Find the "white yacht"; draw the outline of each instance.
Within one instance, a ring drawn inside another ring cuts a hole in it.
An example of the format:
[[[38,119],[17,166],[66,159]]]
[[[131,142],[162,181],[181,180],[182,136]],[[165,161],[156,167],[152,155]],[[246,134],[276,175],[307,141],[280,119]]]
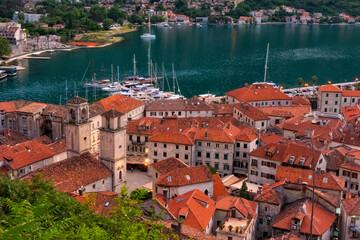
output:
[[[141,38],[148,39],[155,39],[156,37],[155,35],[151,34],[151,26],[150,15],[150,11],[148,17],[149,19],[148,24],[149,32],[147,33],[142,34],[141,37]]]

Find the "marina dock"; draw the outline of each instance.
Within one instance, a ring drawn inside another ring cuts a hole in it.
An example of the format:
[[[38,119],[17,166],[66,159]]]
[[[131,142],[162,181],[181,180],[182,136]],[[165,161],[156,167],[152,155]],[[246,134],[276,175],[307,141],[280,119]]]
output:
[[[52,58],[48,57],[42,57],[28,56],[29,57],[25,57],[25,59],[34,59],[45,60],[49,60]]]

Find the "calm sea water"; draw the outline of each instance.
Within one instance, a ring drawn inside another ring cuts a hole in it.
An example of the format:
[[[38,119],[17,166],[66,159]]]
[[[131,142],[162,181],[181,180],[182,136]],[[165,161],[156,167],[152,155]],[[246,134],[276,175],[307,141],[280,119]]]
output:
[[[149,41],[139,38],[146,29],[124,35],[125,41],[104,48],[90,49],[80,49],[68,52],[57,52],[43,56],[51,56],[51,60],[22,60],[21,63],[27,70],[19,72],[18,76],[0,83],[0,101],[18,99],[22,99],[59,104],[60,100],[63,105],[66,93],[65,86],[67,81],[69,98],[74,95],[74,88],[80,96],[85,96],[85,90],[84,83],[90,79],[90,72],[82,79],[90,60],[94,60],[94,71],[97,77],[101,77],[101,66],[105,67],[105,77],[110,78],[110,65],[119,66],[120,80],[133,72],[132,57],[136,55],[138,71],[143,74],[147,74],[147,53],[150,42],[152,59],[160,65],[164,63],[171,84],[171,64],[174,63],[176,75],[182,92],[186,97],[210,92],[217,95],[222,95],[227,91],[244,86],[244,84],[263,80],[267,42],[270,43],[268,70],[268,80],[272,81],[287,87],[296,87],[296,79],[300,77],[309,82],[313,75],[317,75],[320,83],[325,83],[329,80],[335,82],[352,81],[360,75],[360,26],[280,25],[264,25],[262,26],[206,26],[202,28],[183,26],[176,26],[170,29],[166,28],[153,27],[152,31],[156,34],[156,39]],[[89,91],[89,101],[94,97],[93,91]]]

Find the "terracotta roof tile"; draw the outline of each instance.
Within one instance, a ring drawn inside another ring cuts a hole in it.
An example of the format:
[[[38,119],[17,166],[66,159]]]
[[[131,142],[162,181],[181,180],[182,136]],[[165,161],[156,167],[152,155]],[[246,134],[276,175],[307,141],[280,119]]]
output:
[[[300,240],[300,238],[295,235],[291,233],[285,233],[281,235],[280,235],[270,238],[270,240]]]
[[[123,114],[118,111],[114,109],[110,109],[112,110],[107,111],[100,115],[107,118],[114,118],[122,116]]]
[[[338,171],[340,167],[341,164],[344,163],[344,157],[341,153],[336,150],[333,150],[325,154],[323,154],[323,155],[327,163],[326,168],[328,170],[334,171]]]
[[[16,131],[8,130],[2,130],[4,131],[0,131],[0,145],[4,145],[13,146],[20,143],[25,142],[29,140],[27,137]]]
[[[113,95],[103,99],[102,99],[90,105],[96,105],[103,109],[104,111],[108,111],[112,109],[114,109],[123,114],[125,114],[131,111],[144,105],[146,103],[129,97],[128,97],[117,94]]]
[[[15,109],[17,109],[14,101],[9,101],[7,102],[0,102],[0,110],[6,112],[13,112],[17,110]]]
[[[303,96],[295,96],[294,98],[293,96],[292,104],[295,105],[303,105],[303,106],[307,105],[311,105],[310,101],[305,97]]]
[[[170,172],[179,168],[186,168],[190,166],[188,165],[181,160],[177,158],[172,157],[167,159],[166,159],[152,164],[151,167],[152,167],[162,174],[166,174],[166,173]]]
[[[311,111],[311,107],[307,105],[303,106],[280,106],[262,107],[258,109],[269,116],[281,117],[285,118],[296,117],[302,117],[305,115],[310,113]]]
[[[179,218],[179,215],[185,215],[186,217],[182,224],[187,225],[196,229],[204,231],[207,227],[209,223],[212,218],[215,211],[215,202],[209,197],[197,189],[196,189],[181,195],[180,195],[169,202],[168,207],[169,211],[176,217]]]
[[[149,101],[146,105],[146,111],[213,111],[214,107],[210,105],[195,96],[190,99],[160,99],[150,102]]]
[[[348,170],[352,170],[358,172],[360,172],[360,165],[359,165],[355,163],[344,163],[340,165],[340,168],[343,168]]]
[[[84,193],[84,195],[80,196],[79,194],[75,193],[71,193],[70,196],[74,198],[78,201],[82,203],[85,203],[87,199],[88,200],[92,203],[90,207],[96,214],[102,214],[106,216],[109,216],[111,211],[113,207],[117,206],[115,199],[118,197],[118,193],[107,191],[103,191],[105,192]]]
[[[342,91],[337,87],[331,84],[327,85],[323,85],[319,87],[319,91],[324,92],[337,92],[341,93]]]
[[[81,97],[77,96],[76,96],[72,98],[67,101],[67,103],[72,104],[79,104],[85,103],[89,102],[85,99]]]
[[[43,111],[47,106],[47,104],[34,102],[32,103],[18,109],[17,108],[17,112],[32,113],[39,113]]]
[[[347,214],[347,215],[351,215],[360,216],[360,197],[356,197],[354,198],[346,199],[342,199],[342,204]]]
[[[281,141],[285,140],[285,138],[281,136],[275,134],[263,133],[262,134],[260,138],[261,142],[263,142],[265,145],[271,143],[279,143]]]
[[[360,91],[352,90],[343,90],[342,92],[342,96],[345,97],[360,97]]]
[[[217,116],[218,115],[231,115],[233,114],[234,106],[233,104],[212,104],[210,105],[214,108],[213,115]]]
[[[238,104],[237,105],[236,103],[234,108],[241,112],[250,118],[255,121],[265,120],[269,120],[270,119],[268,115],[262,111],[261,112],[260,108],[256,108],[249,103],[243,102]]]
[[[156,184],[162,186],[171,186],[173,187],[178,186],[182,186],[196,184],[205,182],[214,181],[214,180],[207,166],[208,165],[200,165],[202,166],[198,166],[183,168],[179,168],[162,175],[157,181]]]
[[[233,208],[236,208],[244,217],[245,218],[249,216],[249,214],[253,218],[257,217],[256,216],[257,203],[252,201],[247,200],[243,198],[227,195],[229,196],[224,196],[219,198],[216,202],[216,209],[224,210],[226,211],[230,211],[232,207]]]
[[[279,166],[276,171],[275,180],[280,181],[284,180],[291,183],[298,183],[299,178],[301,182],[306,182],[308,186],[313,186],[313,170],[281,166]],[[315,187],[323,189],[328,189],[338,191],[343,191],[345,184],[345,180],[344,180],[329,173],[321,171],[315,173]]]
[[[302,199],[289,204],[272,220],[272,227],[286,230],[290,231],[292,224],[292,219],[296,218],[300,220],[300,233],[307,234],[311,233],[310,232],[312,205],[312,203],[310,199]],[[322,207],[316,203],[314,203],[313,226],[313,234],[317,236],[321,235],[327,231],[332,225],[336,219],[336,216]]]
[[[214,180],[213,197],[216,199],[222,196],[224,196],[228,195],[228,193],[219,175],[217,174],[213,174],[215,175],[212,175]]]
[[[280,192],[274,189],[285,182],[281,181],[279,182],[275,182],[274,184],[268,185],[263,185],[261,193],[257,195],[254,199],[254,201],[258,202],[262,202],[276,205],[280,205],[282,204],[284,199],[284,195]]]
[[[291,100],[291,98],[276,88],[274,88],[267,84],[253,84],[249,86],[237,89],[226,93],[226,95],[230,96],[240,101],[249,102],[260,101],[281,100]]]
[[[112,173],[104,164],[98,161],[91,153],[87,152],[80,155],[75,156],[59,162],[54,163],[50,165],[36,170],[32,173],[25,176],[24,179],[31,179],[35,174],[41,173],[44,180],[48,180],[53,182],[57,190],[63,192],[75,192],[81,187],[103,179],[112,175]]]

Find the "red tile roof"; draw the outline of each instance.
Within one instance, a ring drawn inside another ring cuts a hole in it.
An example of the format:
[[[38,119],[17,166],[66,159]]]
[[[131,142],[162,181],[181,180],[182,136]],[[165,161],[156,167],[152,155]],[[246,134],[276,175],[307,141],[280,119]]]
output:
[[[324,85],[319,87],[319,91],[326,92],[338,92],[338,93],[342,92],[339,88],[331,84],[329,85]]]
[[[75,192],[81,187],[95,182],[108,177],[112,175],[112,173],[104,164],[98,161],[91,153],[87,152],[80,155],[75,156],[59,162],[54,163],[50,165],[36,170],[29,174],[24,177],[26,179],[32,178],[35,174],[41,173],[44,180],[52,181],[58,191],[65,192]]]
[[[146,111],[199,111],[212,111],[215,109],[209,104],[208,104],[195,96],[190,99],[160,99],[150,102],[149,101],[146,105]]]
[[[249,127],[241,130],[236,136],[236,141],[249,142],[251,142],[257,139],[258,137],[258,136],[255,129],[251,127]]]
[[[4,145],[13,146],[20,143],[25,142],[29,140],[27,137],[16,131],[8,130],[2,130],[4,131],[0,131],[0,145]]]
[[[258,202],[262,202],[276,205],[280,205],[282,204],[284,199],[284,195],[280,192],[275,189],[276,188],[284,183],[284,181],[279,181],[281,182],[275,182],[274,184],[268,185],[264,185],[263,184],[261,193],[257,195],[254,199],[254,201]]]
[[[269,116],[281,117],[283,118],[298,117],[302,117],[305,115],[310,113],[311,111],[311,107],[307,105],[303,106],[280,106],[262,107],[258,109]]]
[[[355,163],[344,163],[340,165],[340,168],[343,168],[348,170],[352,170],[358,172],[360,172],[360,165],[359,165]]]
[[[108,110],[114,109],[123,114],[125,114],[131,111],[144,105],[146,103],[129,97],[128,97],[117,94],[113,95],[103,99],[102,99],[92,104],[92,105],[96,105],[100,107],[105,111],[110,111]]]
[[[271,143],[277,143],[281,141],[285,140],[285,138],[281,136],[274,134],[266,133],[262,133],[260,139],[260,141],[264,143],[265,145]]]
[[[185,168],[179,168],[162,175],[157,181],[156,184],[162,186],[168,186],[175,187],[195,184],[212,181],[214,181],[214,180],[207,166],[208,165],[200,165],[202,166],[197,166]]]
[[[277,143],[270,143],[254,150],[249,154],[252,156],[259,157],[270,160],[279,162],[284,164],[288,164],[289,159],[294,156],[294,161],[292,165],[304,167],[308,167],[312,166],[313,169],[316,165],[321,155],[321,151],[315,150],[314,151],[310,148],[303,144],[290,141],[285,142]],[[304,163],[300,163],[302,158],[304,158]],[[315,160],[313,157],[315,154]]]
[[[303,106],[307,105],[311,105],[310,101],[305,97],[303,96],[295,96],[294,98],[293,96],[292,104],[295,105],[303,105]]]
[[[285,180],[285,182],[295,183],[302,182],[306,182],[308,186],[313,186],[313,172],[312,170],[297,168],[287,167],[283,166],[279,166],[276,171],[275,180],[280,181]],[[323,171],[315,173],[315,187],[325,189],[333,190],[338,191],[343,191],[345,184],[345,180],[344,180],[329,173]]]
[[[310,232],[312,205],[312,201],[309,199],[301,199],[286,206],[272,221],[272,227],[286,230],[290,231],[292,226],[292,219],[296,218],[300,220],[300,233],[309,234]],[[316,203],[314,203],[313,226],[313,234],[317,236],[324,234],[332,225],[336,219],[336,216],[322,207]]]
[[[291,100],[291,98],[285,94],[283,93],[278,89],[271,86],[267,84],[252,84],[252,85],[234,90],[226,93],[227,96],[230,96],[240,101],[248,102],[261,101],[282,100]]]
[[[177,196],[177,197],[170,201],[168,205],[168,209],[175,217],[179,218],[179,215],[186,216],[185,221],[184,219],[183,224],[187,225],[196,229],[204,231],[207,227],[209,223],[212,218],[215,211],[215,202],[209,197],[197,189],[196,189],[181,195]]]
[[[86,200],[87,200],[91,202],[90,207],[96,214],[102,214],[106,216],[109,216],[111,211],[113,207],[117,206],[117,204],[115,200],[118,196],[118,193],[113,192],[109,191],[103,191],[105,192],[84,193],[84,195],[80,196],[79,194],[75,193],[71,193],[70,195],[78,201],[85,204]]]
[[[222,196],[227,196],[228,194],[228,193],[219,175],[220,174],[215,174],[211,176],[213,176],[214,182],[213,195],[214,199],[216,199]]]
[[[218,115],[231,115],[233,114],[234,106],[233,104],[212,104],[210,105],[214,108],[213,115],[217,116]]]
[[[166,159],[152,164],[151,167],[152,167],[159,172],[161,173],[159,174],[165,174],[174,170],[181,168],[186,168],[190,166],[188,165],[181,160],[177,158],[172,157],[167,159]]]
[[[258,108],[255,107],[250,104],[251,103],[241,102],[243,103],[235,104],[234,108],[239,111],[241,112],[248,117],[255,121],[268,120],[270,119],[269,116]]]
[[[216,204],[216,209],[222,210],[229,211],[233,208],[236,208],[244,217],[245,218],[249,216],[250,216],[255,219],[256,215],[257,203],[252,201],[247,200],[243,198],[227,195],[229,196],[224,196],[217,199]]]
[[[360,97],[360,91],[352,90],[343,90],[342,92],[342,96],[345,97]]]
[[[356,197],[354,198],[346,199],[342,199],[342,204],[347,214],[347,215],[351,215],[360,216],[360,197]]]
[[[344,157],[340,152],[336,150],[333,150],[325,154],[323,152],[323,155],[327,163],[326,168],[328,170],[334,171],[338,171],[340,167],[341,164],[344,163]]]
[[[17,110],[15,109],[17,109],[14,101],[10,101],[8,102],[0,102],[0,110],[7,112],[13,112]]]
[[[47,144],[47,141],[45,144],[41,141],[42,137],[31,141],[24,142],[11,147],[5,146],[0,147],[0,160],[6,160],[7,165],[11,167],[14,170],[16,170],[29,165],[52,157],[62,152],[66,152],[66,145],[64,141],[59,143]]]

